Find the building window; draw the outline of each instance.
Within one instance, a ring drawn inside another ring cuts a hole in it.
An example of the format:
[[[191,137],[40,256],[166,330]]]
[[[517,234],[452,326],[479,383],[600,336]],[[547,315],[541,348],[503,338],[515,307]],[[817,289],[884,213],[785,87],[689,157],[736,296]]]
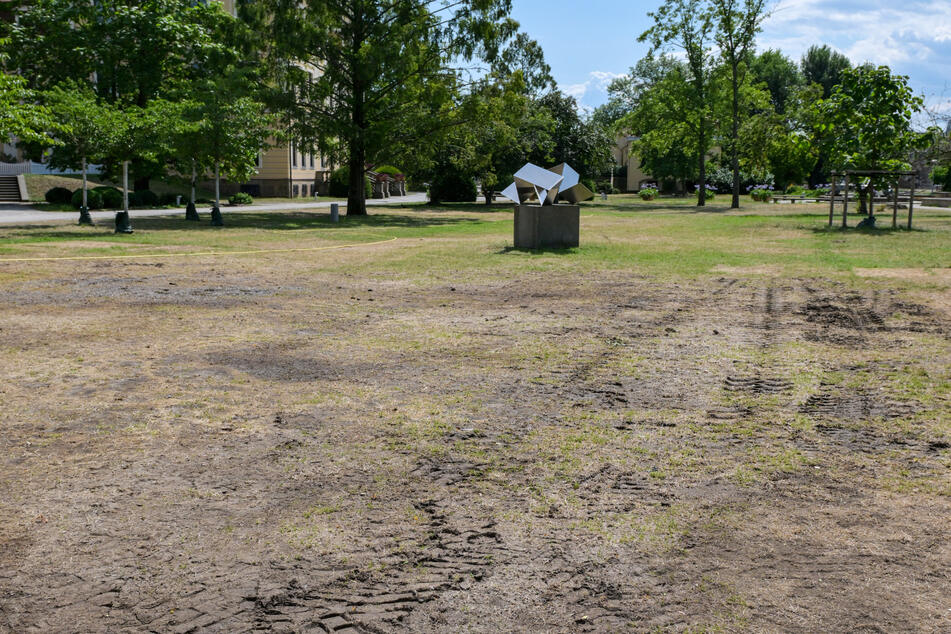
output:
[[[296,168],[298,164],[296,147],[294,143],[292,143],[290,149],[292,163],[292,167]]]
[[[299,196],[299,186],[295,184],[294,186],[293,184],[293,197],[295,197],[295,198]]]
[[[263,152],[259,151],[256,158],[256,166],[259,170],[263,168]]]
[[[308,187],[306,184],[301,186],[301,194],[303,197],[307,197],[308,193]]]
[[[309,165],[310,169],[314,169],[315,165],[315,161],[314,156],[313,154],[310,154],[309,159]]]

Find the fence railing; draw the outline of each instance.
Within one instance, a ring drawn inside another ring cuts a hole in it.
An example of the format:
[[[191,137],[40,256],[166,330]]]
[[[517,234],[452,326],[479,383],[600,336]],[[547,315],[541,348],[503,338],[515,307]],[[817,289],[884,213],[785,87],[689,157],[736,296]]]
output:
[[[24,162],[22,163],[0,163],[0,176],[11,176],[31,173],[31,162]]]

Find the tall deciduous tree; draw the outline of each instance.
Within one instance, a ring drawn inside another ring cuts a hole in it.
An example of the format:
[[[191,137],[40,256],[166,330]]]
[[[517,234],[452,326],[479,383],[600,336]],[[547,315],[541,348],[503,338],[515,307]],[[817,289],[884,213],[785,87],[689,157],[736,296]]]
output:
[[[277,135],[275,129],[276,117],[268,113],[264,104],[248,96],[240,78],[232,77],[206,81],[195,89],[198,99],[187,105],[185,118],[186,133],[178,136],[181,151],[194,160],[196,169],[213,171],[215,183],[215,204],[212,210],[212,223],[218,225],[223,223],[220,210],[220,182],[222,174],[236,182],[244,182],[255,173],[259,154]]]
[[[909,168],[908,159],[912,150],[927,142],[927,136],[913,130],[913,116],[922,110],[923,99],[911,90],[906,76],[892,74],[889,67],[867,65],[843,71],[841,81],[829,98],[816,104],[817,126],[824,136],[833,166],[843,169],[900,171]],[[870,193],[876,184],[873,178],[866,189]]]
[[[827,45],[821,46],[811,46],[802,57],[801,64],[802,73],[806,82],[818,84],[822,87],[822,98],[828,98],[841,80],[844,72],[853,66],[847,57],[833,50]]]
[[[442,123],[438,121],[439,105],[452,100],[459,66],[477,58],[494,59],[502,42],[513,35],[517,25],[507,17],[511,0],[463,0],[439,4],[423,0],[394,1],[388,0],[266,0],[264,11],[258,11],[259,26],[273,43],[270,56],[285,91],[283,103],[287,126],[301,147],[316,147],[336,161],[346,161],[349,167],[348,215],[366,214],[364,179],[367,164],[381,162],[399,153],[400,147],[425,142]]]
[[[242,26],[222,10],[220,3],[188,0],[100,0],[85,2],[70,0],[31,0],[24,3],[15,24],[9,26],[9,40],[4,49],[9,55],[11,67],[28,79],[31,89],[44,90],[67,81],[85,81],[101,100],[121,107],[132,106],[145,109],[153,99],[169,99],[195,79],[219,76],[222,62],[231,63],[238,54],[236,40]],[[150,177],[163,169],[164,161],[149,162],[137,159],[134,165],[137,189],[147,189]]]
[[[675,92],[679,97],[678,102],[684,107],[684,124],[690,128],[694,140],[695,156],[697,163],[698,191],[704,191],[706,183],[706,156],[710,146],[709,126],[711,109],[709,104],[712,69],[711,34],[713,28],[712,15],[706,10],[704,0],[668,0],[655,12],[648,14],[654,21],[654,25],[639,37],[640,41],[649,41],[652,47],[652,52],[671,47],[681,49],[685,55],[684,91],[677,91],[673,84],[676,78],[663,84],[666,90]],[[697,205],[705,206],[705,195],[699,195]]]
[[[0,143],[6,143],[14,137],[22,141],[30,143],[48,144],[54,143],[49,134],[59,129],[48,109],[36,101],[33,91],[29,90],[23,77],[0,72]]]
[[[732,98],[731,128],[729,138],[729,147],[731,166],[734,176],[731,208],[738,208],[740,197],[740,152],[739,143],[741,104],[740,88],[743,81],[748,54],[753,50],[756,36],[767,13],[768,0],[709,0],[711,18],[715,26],[715,38],[722,57],[729,69]]]
[[[106,157],[114,144],[113,135],[120,126],[115,109],[99,100],[89,88],[69,81],[46,92],[44,100],[55,118],[62,126],[56,135],[60,145],[54,147],[47,164],[56,169],[81,171],[83,193],[79,224],[91,224],[87,203],[87,170],[90,162],[98,162]]]

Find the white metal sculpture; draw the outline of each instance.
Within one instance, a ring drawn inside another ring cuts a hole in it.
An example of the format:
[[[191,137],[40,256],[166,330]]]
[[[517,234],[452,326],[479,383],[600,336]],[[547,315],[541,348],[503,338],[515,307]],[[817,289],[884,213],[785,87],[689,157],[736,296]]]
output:
[[[580,175],[565,162],[549,169],[545,169],[528,162],[514,176],[514,182],[500,194],[519,204],[524,204],[537,201],[539,205],[551,205],[561,199],[573,204],[593,198],[594,194],[584,185],[580,183]]]

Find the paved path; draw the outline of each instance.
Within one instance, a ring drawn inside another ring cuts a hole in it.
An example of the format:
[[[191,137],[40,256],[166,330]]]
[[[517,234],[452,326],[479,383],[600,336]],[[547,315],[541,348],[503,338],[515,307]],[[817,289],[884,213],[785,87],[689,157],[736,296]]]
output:
[[[76,222],[78,218],[78,211],[66,212],[53,212],[36,210],[28,203],[0,203],[0,224],[45,224],[55,222]],[[231,212],[293,211],[300,210],[329,209],[331,202],[339,202],[342,211],[346,208],[346,201],[299,202],[277,203],[235,207],[223,206],[222,211],[225,217]],[[387,205],[425,202],[429,199],[425,193],[411,193],[406,196],[377,200],[367,200],[368,206]],[[184,215],[184,208],[175,208],[171,209],[130,209],[131,218],[153,216]],[[94,221],[112,221],[116,215],[114,210],[89,212]],[[207,219],[210,214],[210,208],[206,205],[201,205],[198,212]]]

